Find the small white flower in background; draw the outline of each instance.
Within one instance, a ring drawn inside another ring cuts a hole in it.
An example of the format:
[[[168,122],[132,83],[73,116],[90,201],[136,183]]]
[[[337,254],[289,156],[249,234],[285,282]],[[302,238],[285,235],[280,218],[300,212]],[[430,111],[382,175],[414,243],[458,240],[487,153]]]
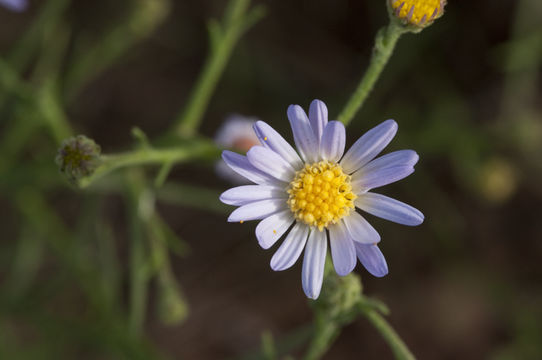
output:
[[[218,130],[215,136],[215,143],[219,146],[223,148],[235,150],[241,152],[246,152],[253,146],[261,144],[252,127],[259,119],[252,117],[247,117],[237,114],[229,116]],[[244,184],[251,183],[247,179],[233,171],[223,160],[219,160],[215,165],[215,169],[218,175],[224,179],[236,184]]]
[[[26,10],[28,6],[28,1],[26,0],[0,0],[0,5],[12,11],[17,12],[22,12]]]
[[[250,220],[262,220],[256,228],[256,235],[261,246],[265,249],[269,248],[290,229],[289,233],[271,259],[271,266],[274,271],[284,270],[292,266],[305,249],[302,271],[302,283],[305,294],[314,300],[319,296],[322,284],[329,237],[332,261],[338,275],[345,276],[353,270],[356,264],[356,256],[367,270],[375,276],[381,277],[388,273],[387,262],[376,244],[381,240],[378,232],[357,212],[356,208],[385,219],[401,224],[413,226],[421,224],[425,218],[421,212],[408,205],[370,190],[401,180],[414,172],[414,167],[419,157],[413,150],[396,151],[374,159],[391,142],[398,128],[396,121],[388,120],[365,133],[345,154],[345,126],[337,121],[328,121],[328,110],[322,101],[315,100],[310,104],[309,117],[299,105],[291,105],[287,112],[298,152],[279,134],[265,122],[259,121],[254,124],[254,130],[262,145],[252,147],[245,156],[228,151],[223,152],[222,157],[231,169],[256,184],[236,187],[225,192],[219,197],[223,203],[239,206],[227,220],[231,222],[242,222]]]

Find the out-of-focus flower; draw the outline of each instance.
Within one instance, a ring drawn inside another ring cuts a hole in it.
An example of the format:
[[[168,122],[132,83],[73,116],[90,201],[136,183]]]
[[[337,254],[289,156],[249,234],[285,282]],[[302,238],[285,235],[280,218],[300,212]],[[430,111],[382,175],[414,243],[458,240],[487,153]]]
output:
[[[446,4],[446,0],[390,0],[390,5],[394,15],[406,24],[421,28],[428,26],[436,19],[442,15],[444,11],[444,7]]]
[[[60,169],[68,178],[71,182],[75,183],[82,178],[91,175],[101,163],[100,155],[101,151],[100,146],[91,139],[83,135],[77,135],[79,136],[69,138],[63,141],[56,157],[56,162]]]
[[[239,206],[227,220],[231,222],[240,222],[263,219],[256,228],[256,235],[261,246],[265,249],[270,248],[294,225],[270,261],[272,269],[278,271],[291,267],[305,249],[302,271],[302,283],[306,296],[314,299],[319,296],[323,279],[328,237],[335,271],[341,276],[349,274],[356,266],[356,256],[370,273],[379,277],[387,274],[388,268],[383,255],[376,244],[381,240],[378,232],[357,212],[357,208],[379,217],[402,224],[412,226],[421,224],[425,218],[421,212],[408,205],[370,190],[395,182],[411,174],[418,159],[416,152],[409,150],[396,151],[374,159],[393,138],[397,130],[396,121],[388,120],[367,132],[343,156],[346,138],[344,125],[337,121],[328,121],[327,108],[323,102],[315,100],[310,104],[309,115],[298,105],[291,105],[287,112],[298,152],[289,144],[276,131],[263,121],[257,121],[253,128],[262,145],[252,147],[245,156],[228,151],[223,151],[223,159],[232,169],[257,185],[238,186],[225,192],[219,197],[223,203]]]
[[[260,145],[260,142],[255,134],[253,130],[253,126],[258,119],[251,117],[247,117],[235,114],[227,118],[217,132],[215,136],[215,143],[219,146],[223,148],[235,150],[241,152],[245,152],[255,145]],[[236,184],[245,184],[250,183],[245,178],[239,175],[228,166],[226,164],[223,160],[219,160],[215,165],[215,169],[218,175],[224,179]]]
[[[137,0],[135,3],[135,11],[131,17],[129,25],[134,33],[144,36],[152,32],[166,17],[170,12],[171,5],[169,0]]]
[[[501,203],[510,198],[516,190],[518,178],[517,173],[508,161],[498,158],[492,159],[482,166],[478,182],[482,195],[488,200],[495,203]]]
[[[28,6],[28,1],[26,0],[0,0],[0,5],[12,11],[17,12],[22,12],[26,10]]]

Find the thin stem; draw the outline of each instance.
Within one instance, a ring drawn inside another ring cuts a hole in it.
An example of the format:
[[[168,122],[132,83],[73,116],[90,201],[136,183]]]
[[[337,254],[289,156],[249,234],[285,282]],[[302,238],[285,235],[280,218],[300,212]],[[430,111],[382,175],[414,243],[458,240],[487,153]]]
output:
[[[103,218],[96,221],[94,219],[96,229],[95,233],[97,240],[98,258],[100,271],[102,278],[102,285],[104,296],[109,310],[114,311],[117,309],[120,285],[120,266],[115,245],[115,238],[111,226],[103,221]]]
[[[131,334],[137,338],[140,334],[143,326],[147,295],[147,275],[145,271],[145,250],[143,245],[140,226],[134,225],[133,226],[130,262],[130,282],[131,286],[130,291],[130,304],[129,327]]]
[[[37,51],[43,40],[44,29],[48,29],[52,26],[56,26],[59,22],[60,18],[71,2],[68,0],[54,0],[43,2],[40,12],[36,20],[32,22],[30,26],[23,36],[17,41],[16,46],[10,54],[8,59],[10,64],[19,72],[23,71],[30,62]]]
[[[369,308],[365,308],[362,312],[366,317],[379,332],[390,347],[395,356],[396,359],[401,360],[415,360],[415,358],[406,345],[395,331],[382,315],[379,314],[376,310]]]
[[[87,83],[110,66],[139,41],[150,34],[167,16],[167,6],[160,1],[136,0],[128,8],[129,14],[121,22],[111,29],[97,42],[89,45],[87,37],[76,38],[74,53],[75,61],[66,69],[65,82],[65,98],[68,103],[75,98]]]
[[[6,60],[0,60],[0,84],[20,97],[32,100],[33,98],[32,88],[18,78],[28,65],[39,50],[39,46],[43,46],[44,40],[44,31],[48,31],[51,27],[56,25],[64,11],[69,4],[69,0],[51,0],[44,3],[35,21],[32,22],[28,29],[16,43],[15,47],[7,57]],[[8,93],[0,89],[0,108],[5,101]],[[17,80],[16,86],[12,87],[6,86],[5,81]],[[46,49],[57,47],[47,43]],[[4,80],[4,75],[9,70],[8,78]]]
[[[320,359],[328,350],[340,332],[341,328],[335,321],[324,321],[323,319],[318,321],[318,325],[307,351],[304,357],[305,360],[311,360]]]
[[[370,93],[392,54],[396,44],[401,35],[406,32],[405,28],[393,21],[388,25],[378,31],[375,39],[375,43],[369,66],[361,80],[357,88],[350,98],[337,119],[347,125],[348,125],[359,110]]]
[[[185,319],[188,314],[189,309],[180,286],[175,277],[169,257],[168,244],[167,226],[155,211],[146,223],[151,252],[151,256],[156,273],[158,282],[159,301],[158,310],[162,323],[169,325],[179,324]],[[178,244],[180,240],[176,238]]]
[[[308,360],[313,360],[322,358],[332,345],[344,326],[355,318],[348,315],[348,320],[342,318],[348,313],[357,314],[357,309],[353,307],[357,302],[349,302],[352,306],[345,305],[345,294],[353,292],[355,297],[361,299],[361,284],[359,278],[353,276],[349,276],[341,278],[335,273],[331,258],[328,253],[325,263],[323,291],[318,299],[312,304],[314,316],[313,334],[309,345],[304,355],[303,359]],[[347,280],[353,278],[353,282]]]
[[[212,22],[209,27],[211,40],[211,48],[203,69],[199,76],[194,89],[184,109],[178,116],[175,123],[173,131],[181,136],[189,136],[195,133],[201,121],[206,108],[234,48],[242,34],[254,23],[263,16],[263,8],[257,7],[247,14],[247,11],[250,4],[250,0],[233,0],[229,3],[223,23]]]
[[[116,169],[124,167],[149,164],[155,164],[176,163],[209,155],[213,155],[217,151],[213,144],[206,141],[198,141],[198,142],[186,144],[178,147],[158,149],[150,148],[143,148],[124,153],[112,155],[103,155],[101,158],[103,161],[93,174],[80,180],[79,187],[83,188],[88,186],[101,177]]]
[[[39,93],[38,101],[39,103],[39,109],[41,112],[46,125],[48,126],[55,141],[59,145],[63,140],[73,135],[73,131],[66,115],[60,103],[60,102],[54,81],[52,79],[46,81],[43,85]]]
[[[170,182],[161,187],[156,193],[157,199],[162,203],[183,206],[205,211],[211,211],[217,214],[228,214],[232,211],[230,207],[216,200],[221,196],[219,191],[199,186]]]
[[[143,220],[141,216],[142,201],[145,201],[143,197],[144,187],[144,181],[143,176],[139,170],[135,169],[127,175],[126,186],[127,190],[126,197],[129,217],[131,241],[130,264],[130,294],[129,329],[132,336],[139,337],[142,331],[145,315],[148,285],[148,266],[146,252],[143,235]]]

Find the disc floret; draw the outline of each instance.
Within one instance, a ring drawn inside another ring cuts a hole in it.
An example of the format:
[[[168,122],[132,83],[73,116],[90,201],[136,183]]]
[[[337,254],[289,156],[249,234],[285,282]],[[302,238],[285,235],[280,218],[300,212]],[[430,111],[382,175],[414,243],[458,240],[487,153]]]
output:
[[[348,215],[350,211],[355,209],[354,201],[357,196],[352,192],[352,188],[350,184],[351,177],[343,172],[340,165],[326,161],[322,161],[312,164],[306,164],[305,167],[297,172],[287,191],[289,195],[288,204],[297,219],[305,223],[310,226],[318,228],[319,231],[323,231],[328,225],[337,223],[340,219]]]

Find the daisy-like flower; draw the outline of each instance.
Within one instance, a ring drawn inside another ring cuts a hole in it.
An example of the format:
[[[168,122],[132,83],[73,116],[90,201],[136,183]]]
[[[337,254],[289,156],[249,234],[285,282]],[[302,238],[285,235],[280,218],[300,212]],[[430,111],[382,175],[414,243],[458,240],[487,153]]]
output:
[[[262,248],[269,249],[286,233],[286,237],[271,259],[271,269],[278,271],[292,267],[305,249],[302,270],[302,286],[308,298],[317,299],[321,289],[329,238],[333,265],[338,275],[345,276],[353,270],[356,264],[356,256],[367,270],[375,276],[380,277],[388,274],[388,268],[384,257],[377,245],[380,240],[379,234],[364,218],[357,209],[394,222],[412,226],[422,224],[424,215],[415,208],[386,196],[375,193],[371,190],[397,181],[411,174],[418,159],[417,153],[411,150],[396,151],[374,159],[393,138],[397,130],[397,123],[389,119],[365,133],[345,154],[345,126],[337,121],[328,121],[327,109],[323,101],[315,100],[310,104],[309,117],[299,105],[290,105],[287,112],[298,152],[277,132],[263,121],[255,122],[254,130],[262,145],[252,147],[245,156],[228,151],[223,152],[222,157],[231,169],[256,184],[236,187],[226,191],[219,197],[223,203],[239,206],[229,217],[228,222],[242,222],[250,220],[261,220],[256,229],[256,236]]]
[[[26,0],[0,0],[0,5],[12,11],[16,12],[20,12],[25,11],[28,6],[28,1]]]
[[[253,117],[248,117],[237,114],[234,114],[227,117],[222,125],[217,131],[214,140],[217,145],[223,148],[246,152],[253,146],[260,145],[258,138],[252,129],[258,119]],[[215,170],[218,175],[224,179],[229,181],[234,184],[246,184],[250,182],[244,177],[239,175],[234,171],[223,161],[219,160],[215,165]]]

